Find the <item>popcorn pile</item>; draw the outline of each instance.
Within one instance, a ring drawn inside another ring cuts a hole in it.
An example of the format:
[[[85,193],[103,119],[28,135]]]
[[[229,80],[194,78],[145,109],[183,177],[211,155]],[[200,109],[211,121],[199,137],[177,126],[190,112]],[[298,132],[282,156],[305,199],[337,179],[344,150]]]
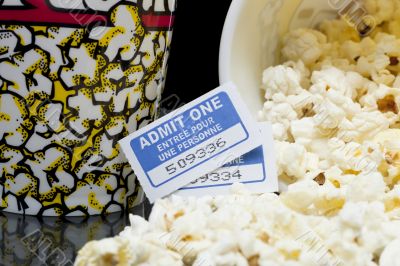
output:
[[[131,227],[126,228],[118,237],[88,243],[80,252],[75,265],[194,265],[198,266],[219,265],[305,265],[375,265],[381,253],[381,265],[394,266],[400,242],[396,237],[400,235],[400,220],[394,222],[385,212],[385,205],[381,202],[349,202],[342,209],[339,214],[332,217],[305,215],[288,207],[280,197],[274,194],[252,195],[243,189],[241,185],[235,185],[232,195],[226,196],[183,199],[176,196],[160,201],[156,204],[148,222],[137,216],[131,216]],[[314,196],[311,190],[318,190],[318,184],[310,182],[305,187],[310,193],[304,201],[311,201]],[[400,187],[393,194],[400,192]]]
[[[234,185],[232,195],[228,196],[183,199],[175,196],[157,202],[148,222],[139,217],[131,217],[132,225],[115,238],[87,244],[80,252],[75,265],[286,265],[316,265],[393,266],[400,265],[400,166],[400,134],[399,117],[400,95],[400,22],[400,0],[368,0],[364,4],[380,25],[370,36],[361,38],[357,32],[343,20],[332,20],[323,22],[318,30],[308,29],[298,29],[291,32],[285,37],[282,50],[283,64],[266,69],[263,76],[266,103],[259,115],[260,120],[270,121],[273,125],[279,174],[284,190],[279,197],[274,194],[252,195],[240,185]]]

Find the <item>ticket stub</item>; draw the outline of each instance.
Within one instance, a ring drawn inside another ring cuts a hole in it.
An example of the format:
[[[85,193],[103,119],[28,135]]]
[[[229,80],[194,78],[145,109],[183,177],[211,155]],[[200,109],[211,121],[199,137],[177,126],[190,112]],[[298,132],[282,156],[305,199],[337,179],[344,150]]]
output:
[[[274,152],[272,128],[269,123],[259,123],[262,136],[262,145],[228,163],[216,170],[202,176],[176,192],[174,194],[182,196],[202,196],[209,195],[213,196],[230,193],[230,186],[235,183],[241,183],[245,184],[246,188],[251,191],[257,193],[278,192],[278,180]]]
[[[217,169],[226,163],[248,152],[261,145],[261,134],[257,123],[247,109],[233,83],[227,83],[203,96],[141,129],[120,141],[121,146],[150,201],[163,197],[187,185],[198,177]]]

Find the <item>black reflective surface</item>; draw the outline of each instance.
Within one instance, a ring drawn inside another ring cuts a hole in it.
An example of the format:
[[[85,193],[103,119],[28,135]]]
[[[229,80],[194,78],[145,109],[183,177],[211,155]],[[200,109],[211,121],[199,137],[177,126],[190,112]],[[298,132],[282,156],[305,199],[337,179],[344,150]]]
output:
[[[94,216],[86,218],[82,217],[70,217],[65,219],[61,219],[56,217],[46,217],[40,218],[32,216],[25,216],[12,214],[4,212],[0,214],[0,265],[25,265],[72,265],[78,251],[87,242],[93,240],[97,240],[117,235],[120,232],[129,224],[129,217],[128,213],[117,213],[109,215],[105,217],[99,216]],[[129,212],[136,215],[145,216],[144,204],[142,204]]]
[[[185,0],[178,0],[178,7],[169,63],[168,75],[163,98],[170,100],[165,101],[161,113],[165,113],[204,94],[218,86],[218,63],[219,43],[225,17],[231,0],[205,0],[201,1]],[[20,266],[31,265],[72,265],[79,250],[88,241],[101,239],[114,236],[121,232],[125,226],[129,225],[129,215],[122,213],[112,214],[106,217],[96,216],[88,218],[72,217],[65,220],[47,217],[40,218],[29,216],[23,216],[0,212],[0,266],[16,265]],[[151,209],[151,205],[145,204],[130,211],[130,213],[147,217]]]

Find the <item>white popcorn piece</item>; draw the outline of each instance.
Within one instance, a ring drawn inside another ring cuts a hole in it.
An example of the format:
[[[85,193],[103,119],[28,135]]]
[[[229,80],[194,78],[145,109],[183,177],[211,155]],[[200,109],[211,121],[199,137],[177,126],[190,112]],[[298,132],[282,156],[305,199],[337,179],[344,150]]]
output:
[[[311,141],[320,137],[320,133],[316,127],[315,121],[314,119],[310,117],[306,117],[299,120],[296,120],[291,123],[291,128],[290,126],[291,133],[294,138],[296,142],[299,142],[299,139],[306,139],[310,141]]]
[[[376,134],[389,128],[390,124],[391,124],[389,119],[387,119],[385,115],[378,111],[372,112],[362,112],[355,115],[350,121],[346,119],[341,121],[338,127],[339,129],[337,133],[341,139],[347,142],[355,141],[356,142],[361,143],[366,140],[373,138]]]
[[[400,264],[400,255],[399,257],[400,249],[400,239],[395,239],[397,240],[394,240],[386,246],[382,253],[379,261],[379,265],[382,266],[399,266]]]
[[[302,89],[300,84],[301,80],[301,74],[296,71],[292,68],[283,66],[279,65],[281,66],[271,67],[266,69],[263,74],[263,87],[266,91],[265,98],[268,99],[272,99],[273,95],[277,93],[282,93],[285,95],[290,95],[298,93]]]
[[[382,22],[391,20],[395,13],[394,13],[396,5],[396,0],[364,0],[364,5],[366,9],[376,20],[377,25],[381,24]]]
[[[313,203],[317,196],[318,196],[316,192],[319,186],[315,181],[311,180],[303,180],[288,186],[288,191],[283,194],[282,198],[283,202],[291,208],[302,212],[306,212],[307,210]]]
[[[303,178],[305,174],[307,169],[307,153],[306,149],[302,146],[294,143],[282,142],[276,142],[276,149],[278,152],[276,155],[278,168],[282,170],[279,171],[287,173],[290,176],[292,176],[299,179]]]
[[[400,75],[397,75],[397,76],[394,82],[393,87],[399,89],[400,89]]]
[[[310,85],[310,77],[311,73],[309,69],[307,68],[303,62],[299,60],[299,61],[296,62],[292,61],[285,62],[283,65],[292,68],[299,73],[301,77],[301,82],[300,80],[301,87],[307,89]]]
[[[306,66],[310,66],[316,63],[319,58],[324,54],[327,44],[327,39],[325,35],[321,32],[310,29],[303,29],[305,28],[295,30],[285,37],[284,42],[284,46],[282,50],[282,54],[286,60],[296,61],[301,60]]]
[[[325,34],[329,43],[336,43],[334,42],[341,43],[351,40],[352,41],[360,41],[360,36],[356,29],[356,28],[351,25],[346,21],[338,19],[334,20],[326,20],[321,23],[319,27],[320,31]]]
[[[359,201],[370,201],[381,200],[386,190],[386,185],[381,174],[376,172],[375,173],[365,174],[358,175],[349,185],[347,190],[346,195],[349,200],[358,202]]]

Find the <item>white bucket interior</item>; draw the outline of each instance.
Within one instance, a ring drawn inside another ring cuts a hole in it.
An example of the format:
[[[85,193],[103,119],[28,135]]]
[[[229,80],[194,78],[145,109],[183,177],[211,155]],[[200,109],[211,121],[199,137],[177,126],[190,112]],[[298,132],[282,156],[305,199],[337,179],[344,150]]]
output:
[[[338,11],[330,4],[330,0],[325,1],[305,0],[234,0],[228,15],[221,44],[220,65],[220,79],[221,83],[232,81],[236,83],[245,101],[253,114],[262,108],[263,101],[262,92],[260,89],[262,74],[263,70],[269,66],[279,63],[280,47],[280,41],[286,32],[292,29],[303,27],[316,27],[322,20],[337,17]]]

